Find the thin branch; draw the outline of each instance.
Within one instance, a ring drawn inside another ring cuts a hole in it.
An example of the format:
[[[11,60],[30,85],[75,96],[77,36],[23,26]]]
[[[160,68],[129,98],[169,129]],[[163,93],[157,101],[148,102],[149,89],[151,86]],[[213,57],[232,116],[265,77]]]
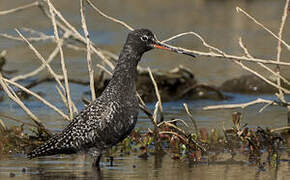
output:
[[[48,2],[50,1],[47,1],[55,14],[58,16],[69,29],[65,28],[62,26],[64,28],[65,32],[70,32],[69,34],[71,35],[85,44],[86,44],[86,40],[71,24],[64,18],[60,12],[56,10],[57,9],[53,6],[54,5]],[[104,55],[101,51],[101,50],[95,47],[94,47],[92,42],[90,42],[90,47],[93,51],[95,53],[112,69],[114,68],[114,66]],[[60,24],[57,20],[56,22],[59,27],[60,25]],[[50,15],[49,18],[51,18]]]
[[[276,88],[280,91],[286,92],[290,93],[290,91],[281,87],[280,85],[274,83],[263,76],[257,72],[244,65],[244,64],[238,61],[235,61],[235,63],[239,65],[244,69],[259,77],[260,78],[270,85],[275,87]],[[280,74],[275,73],[275,72],[263,64],[261,63],[257,63],[261,66],[266,69],[273,74],[277,76],[282,78],[286,82],[288,82],[285,78],[280,76]],[[242,49],[243,49],[247,56],[252,57],[245,46],[243,44],[241,38],[239,40],[239,44]]]
[[[11,88],[6,83],[3,78],[2,73],[0,73],[0,83],[3,89],[10,99],[12,100],[19,105],[34,122],[39,126],[44,127],[39,119],[31,112],[19,98],[14,92],[9,90]]]
[[[268,32],[274,37],[278,40],[282,42],[281,43],[285,45],[289,50],[290,48],[290,46],[284,41],[275,34],[270,30],[264,26],[264,25],[259,22],[253,17],[246,12],[242,9],[240,7],[236,7],[237,12],[242,12],[244,14],[254,22]]]
[[[36,69],[26,74],[16,76],[10,79],[10,80],[15,82],[16,81],[25,79],[36,75],[43,70],[46,66],[47,65],[43,63],[43,64]],[[46,64],[48,64],[53,61],[58,54],[59,53],[59,49],[57,46],[53,51],[48,58],[46,62],[48,63]]]
[[[48,40],[52,40],[54,38],[51,36],[44,36],[40,37],[30,37],[26,39],[30,42],[35,42]],[[4,33],[0,33],[0,35],[1,37],[17,41],[24,41],[23,39],[10,35]]]
[[[212,50],[214,50],[218,52],[218,53],[212,52],[214,51],[209,52],[205,52],[193,50],[191,50],[166,44],[168,46],[183,54],[191,56],[201,56],[210,57],[221,58],[227,60],[234,61],[236,60],[248,62],[255,63],[259,62],[265,64],[282,65],[286,66],[290,66],[290,63],[286,62],[278,62],[275,60],[270,59],[250,58],[249,57],[232,55],[226,53],[222,51],[217,48],[212,46],[207,43],[206,44],[204,40],[201,36],[194,32],[188,32],[184,33],[178,34],[165,40],[164,41],[164,42],[168,42],[170,40],[177,38],[179,38],[185,35],[190,34],[197,36],[203,43],[207,47]]]
[[[153,84],[154,85],[155,93],[159,102],[161,102],[159,104],[160,112],[163,112],[162,103],[160,94],[158,88],[158,86],[153,76],[151,69],[148,67],[148,71]]]
[[[28,89],[19,84],[7,79],[3,78],[4,81],[9,83],[18,88],[24,91],[29,94],[30,94],[36,98],[49,107],[54,110],[64,118],[68,120],[69,120],[69,117],[63,113],[63,112],[53,105],[37,94],[32,91],[31,91]]]
[[[54,33],[57,43],[58,47],[60,51],[61,63],[64,79],[65,84],[66,96],[67,96],[68,108],[70,116],[70,119],[73,119],[72,98],[71,100],[70,89],[68,79],[68,75],[66,65],[64,58],[63,50],[62,49],[62,44],[63,44],[61,39],[59,38],[58,31],[55,19],[55,12],[52,7],[50,0],[47,0],[47,2],[49,6],[49,10],[51,14],[52,19],[51,17]]]
[[[55,73],[47,62],[42,56],[34,47],[19,31],[20,30],[16,29],[15,30],[23,40],[27,43],[29,47],[41,61],[47,68],[51,75],[55,78],[57,82],[64,91],[64,88],[61,82],[60,81],[60,76]]]
[[[94,84],[94,71],[92,67],[91,51],[90,44],[89,33],[87,27],[84,13],[82,0],[80,0],[80,6],[81,19],[82,27],[84,31],[86,40],[87,48],[87,61],[89,74],[90,84],[91,93],[92,97],[92,101],[94,101],[96,98],[96,96]]]
[[[94,10],[95,10],[102,16],[114,22],[118,23],[122,25],[131,31],[135,30],[133,29],[135,28],[133,28],[124,22],[115,18],[111,17],[112,16],[107,15],[97,8],[90,0],[86,0]]]
[[[153,115],[153,121],[155,126],[157,126],[158,122],[157,120],[158,110],[160,105],[160,101],[157,101],[156,105],[155,103],[155,107]]]
[[[278,36],[280,40],[281,38],[282,40],[282,35],[284,27],[288,13],[289,0],[286,0],[285,7],[284,5],[284,10],[282,18],[281,23],[279,30]],[[280,62],[280,59],[282,50],[281,45],[281,41],[279,40],[277,46],[277,62]],[[281,101],[284,102],[285,102],[285,99],[283,91],[280,88],[279,90],[279,96]],[[277,75],[280,75],[281,72],[280,67],[278,64],[276,67]],[[280,76],[277,76],[277,85],[280,86],[281,86],[281,80]]]
[[[247,103],[235,104],[227,104],[219,105],[207,106],[203,108],[203,110],[207,110],[222,109],[228,109],[241,108],[243,109],[249,106],[261,103],[272,104],[272,105],[276,105],[278,104],[273,101],[263,99],[259,98],[255,100]]]
[[[244,64],[238,61],[235,61],[235,63],[239,65],[244,69],[250,72],[263,80],[269,84],[273,86],[278,89],[280,89],[287,94],[290,94],[290,90],[288,90],[280,86],[279,86],[266,78],[257,72],[244,65]]]
[[[34,2],[23,6],[22,6],[8,10],[4,11],[0,11],[0,15],[6,15],[12,13],[18,12],[23,10],[26,9],[37,6],[39,6],[39,2],[37,1]]]
[[[258,64],[265,69],[274,75],[277,76],[283,80],[286,84],[290,85],[290,82],[285,78],[279,74],[278,74],[274,71],[262,63],[256,63]],[[241,36],[239,39],[239,43],[240,47],[244,50],[245,53],[248,57],[253,58],[249,52],[248,50],[243,43]]]
[[[190,118],[194,125],[195,131],[198,132],[198,129],[196,121],[193,117],[191,113],[188,108],[188,106],[185,102],[183,105],[189,118]]]

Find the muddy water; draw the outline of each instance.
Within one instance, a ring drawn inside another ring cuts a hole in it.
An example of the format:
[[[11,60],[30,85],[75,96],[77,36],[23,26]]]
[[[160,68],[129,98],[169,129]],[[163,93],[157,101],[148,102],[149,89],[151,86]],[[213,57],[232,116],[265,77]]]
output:
[[[144,160],[137,157],[135,153],[128,156],[123,156],[115,157],[114,165],[110,166],[105,157],[103,158],[102,169],[99,171],[95,169],[91,168],[89,160],[82,162],[86,158],[80,155],[46,158],[38,160],[28,161],[22,157],[16,156],[0,161],[0,179],[6,179],[10,177],[13,179],[47,179],[51,180],[58,179],[106,179],[110,180],[117,179],[166,179],[170,180],[181,179],[199,179],[210,180],[237,179],[241,180],[262,179],[279,179],[284,180],[289,179],[290,173],[289,169],[290,165],[290,161],[282,161],[279,166],[279,168],[275,168],[267,166],[262,170],[260,170],[255,166],[249,164],[241,157],[236,157],[234,162],[233,160],[218,161],[215,163],[201,163],[197,165],[191,162],[172,160],[168,155],[160,156],[151,156],[148,160]],[[289,155],[284,154],[281,158],[289,159]],[[225,154],[223,158],[228,159],[229,155]]]
[[[117,0],[99,0],[94,3],[107,13],[125,21],[134,27],[145,27],[151,29],[161,39],[186,31],[195,31],[205,38],[208,42],[230,54],[243,55],[238,45],[238,39],[241,35],[252,56],[268,59],[274,59],[276,55],[276,40],[241,14],[236,13],[235,7],[239,6],[254,16],[274,32],[278,32],[284,1],[259,0],[251,1],[219,1],[199,0],[191,1],[185,0],[173,1],[165,0],[161,1],[151,0],[143,1]],[[223,162],[216,164],[204,163],[197,165],[183,161],[173,161],[168,154],[163,157],[150,156],[148,160],[139,159],[136,154],[123,156],[115,155],[115,166],[109,167],[105,157],[102,172],[96,172],[90,168],[90,160],[79,155],[47,158],[29,161],[20,154],[7,157],[1,157],[0,164],[0,179],[6,179],[10,177],[14,179],[68,179],[81,176],[85,179],[93,179],[97,177],[105,179],[232,179],[289,179],[290,161],[282,161],[278,169],[267,167],[265,171],[260,171],[254,166],[247,164],[245,157],[239,157],[239,163],[229,163]],[[141,66],[162,69],[169,69],[181,65],[190,68],[200,82],[218,85],[228,79],[248,73],[230,62],[218,59],[199,57],[195,59],[155,50],[144,56]],[[101,47],[118,54],[128,32],[126,29],[101,17],[88,7],[87,12],[88,27],[90,31],[92,40]],[[203,111],[202,106],[224,103],[241,103],[261,97],[268,99],[275,99],[270,95],[255,96],[235,94],[228,94],[235,98],[220,102],[201,100],[192,102],[187,101],[199,127],[231,127],[231,115],[234,110]],[[15,34],[14,28],[28,27],[53,35],[50,22],[41,13],[39,9],[34,8],[0,18],[0,33]],[[0,37],[0,50],[6,49],[8,53],[7,58],[8,62],[4,69],[9,70],[19,69],[18,74],[29,72],[39,66],[40,62],[27,47],[25,44],[5,39]],[[250,127],[260,126],[265,127],[280,127],[286,124],[286,110],[278,107],[269,107],[262,113],[257,112],[263,105],[256,105],[241,111],[243,115],[243,122],[248,123]],[[61,118],[38,102],[27,99],[24,103],[43,120],[52,130],[59,131],[66,123]],[[71,77],[87,79],[87,66],[84,54],[65,49],[65,58],[69,63],[68,70]],[[56,6],[72,24],[80,28],[79,1],[61,0],[63,1],[55,1]],[[56,95],[55,84],[47,83],[32,89],[35,91],[42,92],[45,98],[64,110],[59,97]],[[164,103],[167,120],[176,117],[188,120],[182,107],[183,101]],[[0,102],[0,111],[23,120],[29,119],[15,104],[9,101]],[[193,49],[207,51],[197,38],[188,36],[171,42],[173,44]],[[71,86],[73,99],[79,109],[84,108],[80,99],[88,88],[83,86],[72,84]],[[34,43],[45,58],[55,47],[55,45],[45,42]],[[8,9],[21,5],[23,1],[14,1],[2,0],[0,4],[0,10]],[[145,115],[141,113],[137,127],[147,127],[151,126]],[[282,59],[289,59],[289,51],[283,50]],[[52,65],[56,70],[60,70],[59,61],[53,61]],[[283,153],[282,158],[289,160],[289,155]],[[13,122],[4,119],[5,123],[12,126]],[[290,37],[285,34],[285,41],[289,43]],[[289,77],[290,71],[284,71],[285,76]],[[289,29],[289,23],[286,23],[285,30]],[[154,104],[149,104],[150,108],[154,108]],[[33,2],[32,0],[28,0],[24,3]],[[46,72],[39,74],[45,76]]]

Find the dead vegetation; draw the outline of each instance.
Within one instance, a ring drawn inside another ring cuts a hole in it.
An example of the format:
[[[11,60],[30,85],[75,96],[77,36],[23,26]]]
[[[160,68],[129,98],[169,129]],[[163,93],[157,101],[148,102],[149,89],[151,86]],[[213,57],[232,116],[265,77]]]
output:
[[[65,19],[59,10],[48,0],[44,0],[6,11],[1,11],[0,15],[5,15],[30,8],[40,8],[51,23],[55,35],[50,36],[32,29],[24,28],[20,31],[16,29],[18,36],[14,36],[6,34],[0,34],[2,37],[25,42],[43,64],[32,72],[7,79],[5,72],[1,71],[0,78],[1,86],[9,98],[19,105],[29,116],[33,123],[20,122],[24,125],[19,127],[6,127],[5,123],[0,120],[1,128],[0,148],[2,153],[12,153],[26,151],[28,146],[34,146],[48,138],[50,133],[44,124],[23,102],[22,96],[31,95],[56,112],[64,119],[70,121],[78,110],[71,99],[69,83],[78,83],[90,86],[91,100],[95,99],[105,86],[109,79],[104,79],[104,73],[111,74],[117,56],[112,53],[98,47],[90,40],[85,18],[83,1],[101,15],[132,30],[132,27],[121,21],[107,15],[94,6],[93,2],[80,0],[80,9],[82,20],[82,26],[85,36],[81,35],[78,30]],[[264,129],[259,127],[251,129],[241,122],[239,113],[233,114],[233,128],[220,131],[216,129],[209,130],[198,127],[186,105],[184,105],[189,117],[194,123],[194,133],[187,133],[177,124],[181,123],[188,126],[184,120],[175,119],[170,121],[164,121],[162,101],[173,100],[187,97],[200,89],[214,92],[217,98],[224,99],[224,95],[217,89],[203,84],[198,84],[192,73],[185,68],[174,69],[169,74],[139,69],[141,81],[147,83],[145,88],[143,83],[138,85],[139,93],[140,107],[152,122],[152,127],[145,132],[136,130],[116,148],[115,152],[141,151],[140,157],[145,158],[150,154],[163,152],[170,154],[173,159],[182,160],[186,159],[195,162],[202,162],[206,156],[206,162],[215,162],[219,153],[229,152],[234,160],[236,153],[243,153],[247,156],[249,161],[261,167],[265,161],[261,159],[261,153],[268,153],[267,163],[279,163],[279,154],[282,147],[289,146],[289,126],[281,129]],[[290,67],[290,63],[280,60],[282,45],[289,51],[290,47],[282,38],[283,28],[287,17],[289,0],[287,0],[278,36],[238,6],[237,11],[245,15],[252,21],[264,29],[278,41],[277,50],[277,58],[271,59],[254,58],[249,52],[241,39],[239,39],[239,44],[244,53],[243,56],[228,54],[206,42],[203,37],[194,32],[181,33],[162,42],[167,42],[185,35],[192,35],[198,38],[209,52],[203,52],[174,47],[190,56],[199,56],[214,57],[232,61],[261,79],[266,83],[277,90],[277,101],[273,101],[262,99],[242,104],[215,106],[206,107],[203,109],[232,108],[245,108],[253,104],[260,103],[267,104],[261,110],[270,105],[277,105],[290,110],[290,105],[285,99],[285,94],[289,94],[290,90],[280,84],[290,84],[288,80],[281,75],[280,66]],[[89,80],[85,82],[72,79],[67,76],[67,63],[63,54],[63,46],[78,51],[85,51],[89,70]],[[66,113],[34,92],[30,88],[47,81],[54,81],[58,92],[67,109]],[[55,48],[46,60],[31,43],[45,40],[55,42]],[[273,81],[246,66],[244,62],[255,63],[274,75],[277,78]],[[18,82],[22,80],[34,77],[45,69],[49,72],[47,78],[39,79],[25,86]],[[57,74],[49,64],[59,55],[61,59],[62,74]],[[91,62],[94,55],[103,62],[97,65],[100,71],[97,77]],[[148,102],[157,101],[154,112],[149,111],[144,101]],[[0,53],[0,70],[5,62],[5,50]],[[23,126],[27,126],[34,134],[33,136],[25,134]],[[25,37],[22,32],[29,33],[31,37]],[[276,66],[275,72],[269,66]],[[10,87],[17,87],[16,91]],[[155,97],[151,98],[154,92]]]

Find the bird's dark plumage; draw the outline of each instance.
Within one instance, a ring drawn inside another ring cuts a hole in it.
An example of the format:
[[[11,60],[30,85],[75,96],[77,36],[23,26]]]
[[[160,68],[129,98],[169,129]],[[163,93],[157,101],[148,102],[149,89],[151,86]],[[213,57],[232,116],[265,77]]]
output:
[[[127,40],[120,55],[111,80],[101,96],[91,103],[75,117],[69,125],[60,133],[54,136],[42,145],[28,154],[29,158],[58,154],[69,154],[81,151],[87,152],[91,151],[98,157],[95,163],[97,165],[103,150],[117,144],[129,135],[136,123],[138,112],[138,101],[136,95],[137,64],[140,60],[143,53],[152,49],[158,42],[151,31],[146,29],[140,29],[132,31],[128,35]]]

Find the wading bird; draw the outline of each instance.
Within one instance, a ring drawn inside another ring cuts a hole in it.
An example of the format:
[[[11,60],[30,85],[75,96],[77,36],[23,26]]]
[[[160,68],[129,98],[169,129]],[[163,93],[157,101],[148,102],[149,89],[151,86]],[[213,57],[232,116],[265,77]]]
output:
[[[112,78],[103,92],[97,99],[92,102],[73,119],[71,123],[58,134],[57,134],[52,137],[42,145],[28,154],[28,158],[33,158],[42,156],[46,156],[58,154],[70,154],[80,152],[85,152],[90,153],[94,159],[92,166],[98,167],[102,153],[102,151],[115,145],[120,142],[129,135],[135,126],[137,120],[138,110],[138,100],[136,94],[137,65],[140,61],[143,54],[148,51],[155,48],[167,50],[182,54],[183,52],[179,49],[174,48],[158,41],[152,32],[146,29],[138,29],[129,33],[114,70]]]

